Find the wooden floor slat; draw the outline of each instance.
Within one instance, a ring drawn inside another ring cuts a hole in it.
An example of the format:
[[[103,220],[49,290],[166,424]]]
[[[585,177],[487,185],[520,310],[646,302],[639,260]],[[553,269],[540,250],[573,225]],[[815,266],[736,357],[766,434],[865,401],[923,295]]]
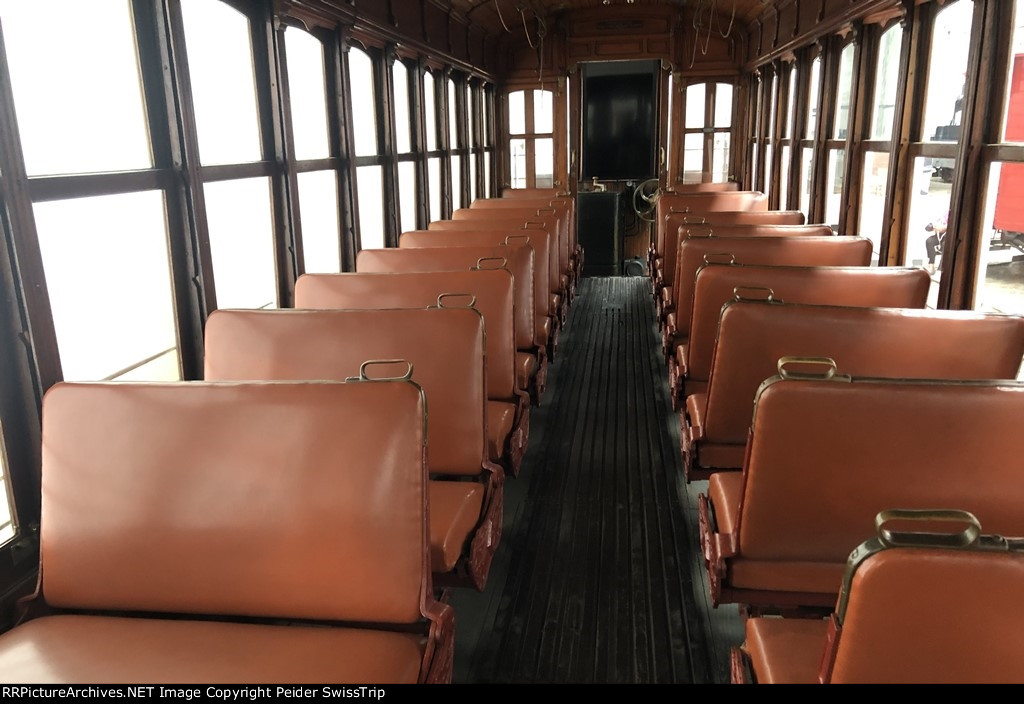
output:
[[[705,683],[726,681],[728,647],[741,637],[736,613],[711,612],[698,554],[694,488],[681,485],[681,462],[678,452],[678,416],[672,413],[648,280],[637,277],[583,278],[559,347],[542,407],[533,411],[530,446],[520,477],[506,481],[505,532],[484,593],[458,590],[450,597],[456,611],[455,682],[534,682]]]

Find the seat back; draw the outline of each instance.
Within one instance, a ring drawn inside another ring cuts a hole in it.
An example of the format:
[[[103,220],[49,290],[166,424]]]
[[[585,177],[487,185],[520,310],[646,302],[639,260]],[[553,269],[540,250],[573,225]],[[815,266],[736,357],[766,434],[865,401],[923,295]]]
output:
[[[534,346],[537,318],[547,315],[548,299],[545,272],[550,235],[544,231],[475,230],[460,231],[423,230],[403,233],[400,237],[399,247],[409,249],[473,246],[499,246],[506,245],[511,249],[512,255],[506,266],[513,276],[515,304],[515,323],[516,347],[524,350]],[[538,261],[545,268],[537,267]]]
[[[869,535],[875,515],[888,508],[925,509],[954,506],[972,512],[988,530],[1006,535],[1024,535],[1024,482],[1020,481],[1020,457],[1024,456],[1024,434],[1019,433],[1019,421],[1024,415],[1024,383],[984,381],[922,381],[853,377],[835,374],[830,378],[771,378],[762,385],[756,397],[744,471],[744,484],[738,524],[740,557],[762,563],[831,566],[840,574],[850,552]],[[799,591],[799,583],[788,587]]]
[[[697,271],[687,348],[687,377],[693,380],[708,380],[723,305],[739,297],[767,299],[795,303],[843,306],[921,309],[925,307],[931,281],[927,271],[918,267],[779,267],[748,265],[715,265],[703,266]]]
[[[487,390],[491,399],[511,399],[515,393],[515,345],[513,326],[513,282],[511,273],[507,269],[442,272],[362,274],[358,273],[324,274],[304,274],[296,281],[295,300],[297,309],[319,309],[374,310],[407,308],[422,309],[441,304],[458,305],[473,301],[473,306],[483,315],[486,334],[487,368]]]
[[[778,266],[866,266],[870,263],[872,244],[869,239],[857,237],[814,236],[794,237],[712,237],[685,238],[679,245],[673,295],[676,313],[676,331],[689,330],[694,287],[697,270],[709,262]]]
[[[911,541],[878,549],[876,540],[865,544],[857,551],[868,556],[850,563],[844,583],[846,594],[831,625],[836,635],[826,645],[824,681],[832,683],[992,684],[1024,681],[1020,664],[1024,659],[1024,641],[1019,637],[1024,625],[1024,613],[1017,607],[1024,585],[1024,540],[1006,540],[997,536],[981,536],[965,547],[930,546],[925,535],[916,545]]]
[[[404,624],[419,621],[428,602],[433,602],[427,548],[424,442],[425,411],[419,388],[407,381],[372,383],[142,384],[130,383],[61,383],[48,390],[43,405],[41,587],[46,603],[59,608]]]
[[[523,201],[514,199],[510,200],[494,199],[492,207],[478,207],[454,210],[452,217],[454,221],[466,220],[482,223],[504,223],[510,220],[521,219],[524,225],[529,224],[542,226],[555,234],[552,252],[556,275],[564,274],[569,269],[569,214],[566,208],[519,206]]]
[[[558,259],[555,253],[558,245],[558,236],[554,228],[537,221],[525,224],[521,219],[494,218],[483,221],[466,219],[460,220],[434,221],[428,224],[428,231],[503,231],[510,237],[523,234],[528,230],[531,237],[537,231],[536,240],[537,272],[547,272],[545,276],[540,277],[543,287],[543,293],[540,297],[547,304],[548,294],[558,292],[559,282]],[[541,291],[538,287],[534,291]],[[546,237],[539,234],[544,233]]]
[[[739,183],[735,181],[728,181],[724,182],[702,183],[687,183],[675,184],[664,195],[699,193],[710,192],[735,191],[739,191]]]
[[[864,376],[949,379],[1014,379],[1024,356],[1024,318],[1018,316],[992,315],[963,311],[940,311],[788,304],[746,301],[727,302],[722,311],[709,380],[704,434],[708,442],[741,445],[746,442],[753,399],[761,382],[775,373],[779,358],[789,356],[829,357],[848,373]]]
[[[682,224],[693,225],[701,224],[717,226],[764,225],[805,225],[805,215],[800,211],[785,211],[763,210],[761,211],[715,211],[682,213]],[[679,214],[669,210],[666,215],[671,216]]]
[[[269,380],[302,379],[343,380],[357,375],[364,360],[405,360],[413,366],[412,377],[423,389],[429,405],[429,466],[431,474],[480,476],[486,456],[484,350],[483,318],[474,308],[447,309],[357,310],[216,310],[210,315],[206,328],[205,376],[215,380]],[[382,366],[379,373],[404,374],[405,363]]]

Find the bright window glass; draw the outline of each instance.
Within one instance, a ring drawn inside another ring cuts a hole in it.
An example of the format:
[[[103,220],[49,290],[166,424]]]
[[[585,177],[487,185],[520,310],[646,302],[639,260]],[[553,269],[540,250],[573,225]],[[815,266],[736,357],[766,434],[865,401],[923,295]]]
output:
[[[1024,197],[1024,163],[993,163],[990,170],[984,217],[985,235],[978,279],[979,284],[974,303],[975,309],[991,312],[1024,314]]]
[[[452,194],[452,208],[457,209],[469,204],[462,203],[462,157],[459,155],[452,155],[451,160]]]
[[[808,104],[808,115],[805,139],[814,139],[817,122],[817,115],[819,84],[820,79],[821,63],[820,57],[817,57],[812,61],[809,91],[807,96]]]
[[[726,83],[719,83],[716,85],[715,100],[714,127],[719,128],[726,128],[731,126],[733,103],[733,85]]]
[[[933,282],[929,299],[929,306],[934,307],[940,273],[943,265],[941,251],[943,232],[943,224],[948,218],[951,194],[951,185],[934,174],[928,158],[918,157],[914,162],[915,179],[911,194],[904,266],[926,266],[932,273]],[[950,168],[956,167],[954,162]]]
[[[0,11],[26,169],[30,176],[50,174],[140,169],[152,167],[130,3],[125,0],[87,3],[76,0],[60,0],[46,3],[2,0]]]
[[[364,51],[354,48],[349,51],[349,70],[350,78],[355,152],[355,156],[372,156],[377,154],[377,125],[374,105],[376,105],[373,75],[373,65],[369,56]]]
[[[459,148],[458,137],[459,115],[457,110],[456,87],[453,80],[449,78],[448,83],[447,99],[448,103],[449,146],[452,149]]]
[[[402,61],[396,59],[392,68],[394,92],[395,138],[395,151],[402,154],[411,152],[411,117],[409,103],[409,90],[408,71]]]
[[[433,75],[430,71],[426,71],[423,76],[424,104],[426,146],[428,151],[432,151],[437,149],[437,127],[435,93],[435,85]]]
[[[441,198],[440,173],[440,159],[436,157],[428,159],[427,163],[428,181],[430,196],[429,209],[431,221],[436,221],[442,219]]]
[[[34,209],[40,248],[64,378],[68,380],[101,380],[116,377],[166,354],[171,362],[151,370],[153,380],[180,379],[163,193],[157,191],[142,192],[36,203]]]
[[[220,0],[181,0],[193,102],[195,110],[201,162],[206,165],[251,162],[261,160],[258,113],[249,22],[248,18]],[[88,3],[90,8],[98,3]]]
[[[306,273],[335,273],[341,271],[339,223],[336,174],[332,171],[298,173],[299,198],[304,265]]]
[[[727,132],[720,132],[715,134],[713,138],[712,157],[712,181],[717,182],[724,182],[729,180],[729,166],[731,135]]]
[[[359,216],[361,249],[379,249],[385,247],[383,213],[382,170],[380,166],[366,166],[357,168],[357,184],[359,203]]]
[[[877,264],[881,243],[889,164],[889,152],[867,152],[865,155],[860,208],[860,236],[869,238],[873,244],[873,255],[872,264]]]
[[[204,187],[217,301],[218,308],[239,308],[250,309],[278,306],[269,178],[255,178],[205,183]]]
[[[535,140],[535,162],[536,188],[552,188],[554,180],[553,171],[553,140],[550,138],[540,138]]]
[[[534,98],[534,119],[533,132],[536,134],[547,134],[553,132],[553,92],[548,90],[536,90],[533,92]]]
[[[699,133],[689,133],[684,135],[684,149],[683,160],[684,182],[691,183],[697,183],[701,181],[701,176],[703,168],[703,156],[704,136]]]
[[[937,13],[933,32],[929,63],[928,84],[925,99],[923,141],[957,142],[959,137],[973,11],[973,3],[969,0],[960,0],[945,7]]]
[[[706,106],[705,102],[706,90],[706,83],[697,83],[688,86],[686,90],[685,111],[685,127],[689,129],[702,128],[705,123],[705,116]]]
[[[850,104],[852,93],[853,69],[853,61],[855,49],[854,43],[850,43],[841,51],[836,102],[836,110],[833,137],[837,139],[846,139],[850,116]]]
[[[289,92],[296,160],[303,160],[330,156],[323,51],[323,44],[309,33],[289,26],[285,31],[285,40],[287,55]]]
[[[526,167],[526,139],[510,139],[511,183],[511,188],[527,188]]]
[[[508,97],[509,125],[509,134],[525,134],[527,131],[525,115],[525,90],[511,92]]]
[[[416,187],[415,166],[414,162],[398,162],[398,186],[399,194],[402,232],[406,232],[416,230]]]
[[[841,215],[840,211],[843,193],[845,162],[845,150],[841,149],[829,149],[828,162],[826,200],[826,224],[837,226]]]
[[[901,25],[897,24],[884,33],[880,39],[872,113],[871,140],[887,140],[891,138],[894,115],[896,105],[903,31]]]
[[[10,475],[7,462],[6,451],[2,439],[2,428],[0,428],[0,494],[7,500],[0,500],[0,545],[4,544],[14,538],[17,532],[16,514],[13,509],[14,505],[14,499],[10,481]]]

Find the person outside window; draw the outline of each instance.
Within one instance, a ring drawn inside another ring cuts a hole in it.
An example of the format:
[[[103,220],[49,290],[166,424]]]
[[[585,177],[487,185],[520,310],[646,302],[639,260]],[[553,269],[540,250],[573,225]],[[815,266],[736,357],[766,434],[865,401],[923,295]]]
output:
[[[944,237],[946,233],[947,227],[948,214],[947,212],[926,225],[925,229],[929,234],[925,241],[926,252],[928,261],[928,270],[931,275],[937,271],[936,258],[941,255]]]

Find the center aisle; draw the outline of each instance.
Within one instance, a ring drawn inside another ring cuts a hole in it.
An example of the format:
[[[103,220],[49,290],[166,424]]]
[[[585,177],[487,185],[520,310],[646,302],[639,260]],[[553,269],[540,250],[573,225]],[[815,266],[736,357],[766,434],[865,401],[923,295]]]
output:
[[[698,573],[696,522],[688,492],[677,491],[677,478],[682,476],[676,415],[671,410],[648,280],[641,277],[583,278],[562,338],[542,407],[533,411],[531,444],[520,477],[507,479],[504,533],[485,593],[456,590],[451,600],[456,610],[455,682],[702,683],[722,681],[722,655],[714,651],[702,577]]]

